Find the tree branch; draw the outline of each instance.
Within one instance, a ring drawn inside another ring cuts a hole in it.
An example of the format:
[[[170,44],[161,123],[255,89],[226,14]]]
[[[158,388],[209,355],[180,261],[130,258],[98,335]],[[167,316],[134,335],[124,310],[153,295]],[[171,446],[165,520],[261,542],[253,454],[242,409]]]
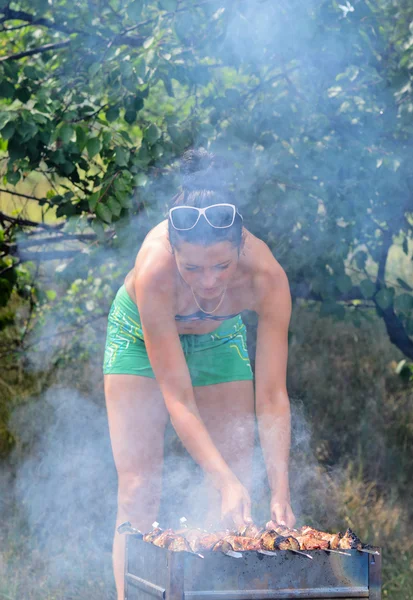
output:
[[[65,223],[59,223],[55,225],[50,225],[43,223],[35,222],[27,219],[17,218],[12,217],[0,211],[0,222],[4,221],[12,223],[23,227],[27,226],[28,227],[38,227],[47,231],[55,232],[64,227]]]
[[[55,260],[67,258],[73,258],[81,253],[81,249],[77,250],[60,250],[48,251],[28,252],[24,251],[18,253],[19,258],[23,261],[31,261],[33,262],[51,260]]]
[[[4,250],[8,254],[15,254],[23,249],[35,246],[40,246],[65,242],[76,241],[83,242],[96,241],[97,237],[95,233],[71,235],[62,233],[61,235],[45,238],[38,238],[26,239],[17,243],[7,244],[0,244],[0,250]]]
[[[44,199],[45,198],[42,199],[32,196],[21,193],[16,192],[14,191],[1,188],[0,187],[0,192],[7,193],[11,195],[13,195],[24,198],[34,200],[38,202],[41,200],[45,201],[45,202],[49,203],[48,200]]]
[[[384,310],[379,307],[373,297],[373,302],[379,316],[383,318],[390,341],[404,354],[413,361],[413,340],[409,337],[403,324],[395,313],[392,306]],[[310,287],[309,283],[304,282],[295,285],[291,284],[291,293],[293,298],[300,298],[319,302],[323,300],[322,296],[313,292]],[[364,299],[359,287],[354,286],[350,291],[335,298],[336,302],[347,302],[351,300],[357,300]]]
[[[68,46],[72,41],[69,39],[64,41],[53,44],[47,44],[43,46],[11,55],[4,57],[0,57],[0,62],[4,62],[8,61],[17,60],[27,56],[31,56],[35,54],[42,53],[57,49]]]
[[[1,12],[5,16],[0,19],[0,24],[10,20],[19,20],[27,22],[30,25],[38,25],[66,33],[72,34],[73,33],[82,33],[80,30],[72,29],[58,23],[49,20],[44,18],[37,18],[33,15],[24,11],[10,9],[7,5]]]

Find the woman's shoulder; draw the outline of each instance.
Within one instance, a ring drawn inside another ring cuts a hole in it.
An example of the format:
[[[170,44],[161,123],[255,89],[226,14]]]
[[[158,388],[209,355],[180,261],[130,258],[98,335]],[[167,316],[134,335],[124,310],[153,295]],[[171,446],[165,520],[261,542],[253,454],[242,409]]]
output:
[[[261,239],[257,237],[249,231],[245,230],[244,243],[241,255],[244,263],[251,271],[254,277],[258,279],[270,279],[285,275],[285,271],[275,257],[267,244]]]
[[[158,285],[162,287],[171,285],[175,277],[175,261],[171,247],[168,240],[167,227],[167,222],[163,221],[152,229],[145,238],[135,260],[134,272],[135,284],[138,280],[142,280],[146,285]]]
[[[243,253],[244,260],[247,267],[251,274],[253,291],[257,310],[258,306],[270,295],[273,297],[279,293],[283,294],[289,291],[288,278],[283,268],[274,256],[269,247],[264,241],[254,235],[250,232],[246,231]]]

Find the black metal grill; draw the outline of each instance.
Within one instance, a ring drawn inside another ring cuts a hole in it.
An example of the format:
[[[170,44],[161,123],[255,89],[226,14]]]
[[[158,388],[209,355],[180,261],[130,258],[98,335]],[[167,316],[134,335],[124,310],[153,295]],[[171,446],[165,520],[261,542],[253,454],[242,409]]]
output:
[[[182,552],[171,552],[144,541],[133,535],[127,535],[125,570],[125,600],[152,600],[156,598],[164,600],[273,600],[295,598],[317,600],[339,598],[344,600],[355,598],[381,599],[381,555],[373,555],[350,550],[351,557],[319,551],[309,551],[314,560],[286,551],[277,551],[277,556],[268,556],[246,551],[241,558],[228,557],[219,552],[205,552],[204,559]]]

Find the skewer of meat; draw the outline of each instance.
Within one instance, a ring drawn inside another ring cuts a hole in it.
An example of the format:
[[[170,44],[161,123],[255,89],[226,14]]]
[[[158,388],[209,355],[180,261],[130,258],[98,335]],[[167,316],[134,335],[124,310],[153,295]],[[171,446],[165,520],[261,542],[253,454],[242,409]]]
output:
[[[269,530],[265,529],[261,529],[255,525],[251,524],[241,529],[240,531],[244,535],[251,535],[253,539],[259,541],[263,549],[267,551],[282,550],[289,550],[307,557],[311,559],[314,557],[301,551],[299,542],[291,535],[286,537],[273,529]]]
[[[378,551],[367,548],[350,528],[344,534],[340,532],[333,534],[321,531],[308,526],[304,526],[299,529],[295,530],[294,529],[296,537],[304,536],[307,540],[309,536],[314,539],[327,541],[329,546],[329,551],[339,552],[339,548],[341,550],[357,549],[359,551],[377,555],[381,554]],[[269,521],[266,526],[268,528],[279,527],[283,528],[284,526],[278,525],[272,521]]]
[[[330,541],[331,535],[318,535],[318,532],[309,528],[294,529],[278,524],[271,520],[266,526],[271,528],[281,535],[286,536],[293,536],[299,543],[301,550],[323,550],[327,552],[337,553],[342,555],[351,556],[350,554],[342,551],[331,548]]]

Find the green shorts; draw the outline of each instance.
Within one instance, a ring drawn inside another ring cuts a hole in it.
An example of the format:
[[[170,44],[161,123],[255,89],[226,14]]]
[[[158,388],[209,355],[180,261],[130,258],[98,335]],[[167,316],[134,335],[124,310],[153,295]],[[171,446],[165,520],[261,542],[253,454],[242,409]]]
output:
[[[202,386],[232,381],[247,380],[253,379],[246,341],[246,329],[239,315],[220,323],[219,327],[211,333],[198,335],[190,334],[183,334],[179,335],[182,347],[189,370],[193,386]],[[128,294],[123,284],[118,291],[109,312],[107,333],[103,369],[104,374],[132,374],[146,377],[155,378],[146,350],[139,313],[137,307]]]

